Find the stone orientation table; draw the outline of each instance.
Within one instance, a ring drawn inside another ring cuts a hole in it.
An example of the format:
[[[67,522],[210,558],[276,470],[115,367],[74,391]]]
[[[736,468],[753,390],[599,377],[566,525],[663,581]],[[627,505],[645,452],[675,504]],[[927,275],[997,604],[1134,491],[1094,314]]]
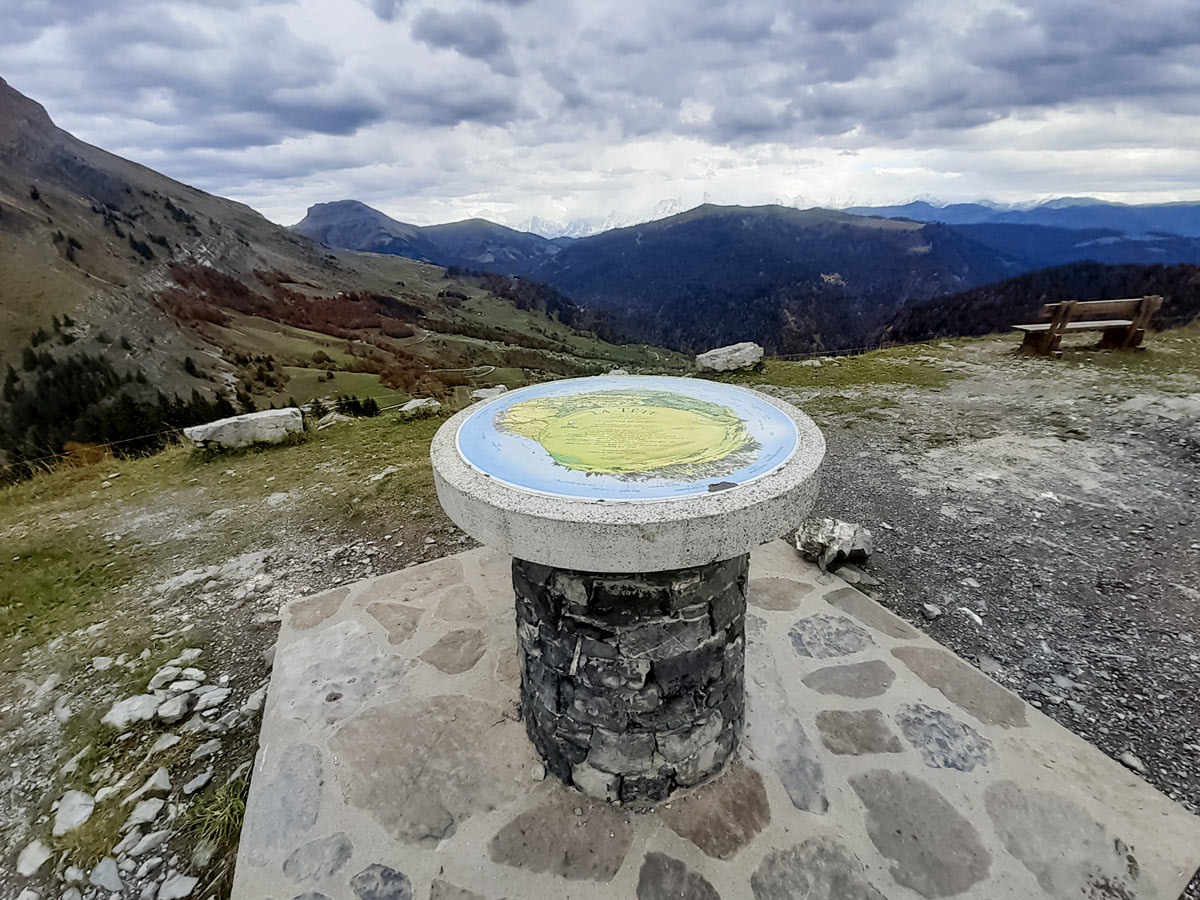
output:
[[[964,900],[1166,900],[1177,897],[1200,862],[1200,821],[1120,765],[853,588],[804,562],[792,547],[778,541],[752,552],[747,589],[745,734],[733,758],[718,777],[641,812],[590,799],[545,773],[520,720],[520,674],[509,557],[488,548],[460,554],[293,601],[284,611],[232,888],[232,900],[785,900],[796,897],[871,900],[952,897]]]
[[[796,408],[756,392],[696,379],[604,376],[552,382],[515,391],[458,413],[437,431],[431,451],[438,496],[449,517],[477,540],[512,556],[523,715],[529,737],[551,774],[593,798],[630,803],[657,802],[715,776],[734,753],[743,727],[746,587],[750,550],[800,524],[814,502],[825,442],[815,424]]]

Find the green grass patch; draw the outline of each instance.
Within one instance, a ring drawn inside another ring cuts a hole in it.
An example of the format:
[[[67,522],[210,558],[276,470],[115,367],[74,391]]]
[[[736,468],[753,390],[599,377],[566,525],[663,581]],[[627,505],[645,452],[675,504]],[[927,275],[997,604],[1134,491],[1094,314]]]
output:
[[[917,359],[921,356],[933,356],[934,352],[927,344],[918,346],[875,351],[860,355],[839,358],[831,362],[823,361],[819,367],[788,361],[766,360],[762,371],[718,376],[717,380],[739,384],[754,385],[763,384],[815,390],[836,390],[854,387],[887,386],[940,389],[959,376],[955,373],[942,371],[941,361],[933,362]]]
[[[344,350],[347,340],[278,323],[260,317],[232,314],[229,327],[211,326],[219,333],[221,345],[255,355],[272,355],[280,361],[306,362],[311,360],[315,352],[323,351],[335,365],[351,365],[355,358]]]
[[[292,398],[302,405],[316,398],[331,400],[339,395],[355,396],[360,399],[375,398],[383,405],[405,402],[411,396],[379,382],[380,378],[377,374],[357,372],[333,372],[333,380],[326,380],[326,370],[291,366],[280,366],[281,371],[287,376],[287,382],[279,390],[261,398],[272,403],[285,402]]]
[[[107,594],[125,583],[138,566],[135,549],[130,547],[116,548],[85,536],[67,535],[59,538],[43,535],[6,546],[0,562],[0,669],[13,672],[18,666],[21,653],[48,638],[84,626],[89,612],[102,604]]]
[[[220,786],[208,788],[187,811],[184,821],[184,831],[201,841],[206,841],[220,848],[238,840],[245,814],[249,785],[248,778],[239,778]]]

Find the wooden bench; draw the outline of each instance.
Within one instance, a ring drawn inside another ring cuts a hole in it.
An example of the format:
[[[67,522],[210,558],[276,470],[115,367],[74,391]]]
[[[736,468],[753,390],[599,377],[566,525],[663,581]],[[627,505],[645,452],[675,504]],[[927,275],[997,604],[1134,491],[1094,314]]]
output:
[[[1103,333],[1099,346],[1103,349],[1129,349],[1141,345],[1149,320],[1161,308],[1163,297],[1155,295],[1138,298],[1092,301],[1070,300],[1043,305],[1039,322],[1014,325],[1013,328],[1024,333],[1021,350],[1028,353],[1049,354],[1058,352],[1063,334],[1094,331]]]

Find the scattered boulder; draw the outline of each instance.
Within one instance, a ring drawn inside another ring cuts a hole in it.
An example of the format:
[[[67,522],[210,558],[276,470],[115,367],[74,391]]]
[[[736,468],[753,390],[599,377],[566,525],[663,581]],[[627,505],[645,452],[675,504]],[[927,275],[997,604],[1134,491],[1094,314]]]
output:
[[[303,418],[300,410],[295,407],[278,410],[266,410],[227,418],[183,429],[184,435],[198,447],[207,448],[235,449],[258,443],[278,443],[290,435],[303,431]]]
[[[214,768],[210,767],[186,783],[183,787],[183,794],[189,796],[204,788],[211,781]]]
[[[861,562],[868,559],[873,549],[873,538],[871,532],[860,525],[830,518],[807,520],[796,533],[794,541],[796,547],[806,559],[818,563],[823,570],[832,571],[847,562]]]
[[[338,412],[329,412],[316,421],[318,430],[323,429],[335,424],[350,422],[353,421],[351,417]]]
[[[93,869],[89,877],[89,882],[93,885],[109,891],[118,892],[122,890],[124,886],[120,878],[119,872],[116,861],[111,857],[104,857]]]
[[[78,790],[68,790],[59,802],[52,831],[54,837],[60,836],[84,824],[91,815],[96,802],[93,796]]]
[[[402,405],[399,411],[402,413],[410,413],[422,410],[435,410],[441,407],[440,402],[431,398],[415,398]]]
[[[191,699],[190,695],[184,694],[166,700],[156,708],[156,716],[165,723],[172,724],[179,721],[187,714]]]
[[[158,798],[141,800],[135,807],[121,828],[122,832],[128,831],[141,825],[151,824],[158,816],[165,804],[165,800]]]
[[[168,795],[171,789],[171,784],[168,771],[165,767],[159,767],[139,789],[125,799],[122,803],[127,804],[137,801],[146,796],[155,797],[162,797]]]
[[[497,386],[476,389],[471,392],[470,398],[474,400],[485,400],[494,398],[507,392],[508,388],[504,385],[495,385]]]
[[[153,718],[160,705],[159,699],[151,694],[143,694],[129,697],[115,703],[101,720],[103,724],[109,725],[119,730],[123,730],[135,722],[146,721]]]
[[[162,884],[157,896],[157,900],[178,900],[190,896],[198,881],[196,877],[177,874],[166,879]]]
[[[696,356],[696,368],[702,372],[708,371],[717,372],[736,371],[761,364],[764,356],[764,349],[755,342],[743,342],[710,350]]]

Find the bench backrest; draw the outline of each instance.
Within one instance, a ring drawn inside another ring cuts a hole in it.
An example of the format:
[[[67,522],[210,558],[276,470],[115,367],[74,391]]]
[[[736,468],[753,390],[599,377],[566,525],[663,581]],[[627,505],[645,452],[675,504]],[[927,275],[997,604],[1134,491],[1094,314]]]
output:
[[[1157,295],[1136,298],[1090,301],[1065,301],[1061,303],[1051,303],[1043,306],[1040,315],[1040,321],[1084,321],[1095,318],[1111,319],[1116,318],[1132,319],[1135,327],[1145,327],[1149,320],[1162,305],[1162,297]]]

